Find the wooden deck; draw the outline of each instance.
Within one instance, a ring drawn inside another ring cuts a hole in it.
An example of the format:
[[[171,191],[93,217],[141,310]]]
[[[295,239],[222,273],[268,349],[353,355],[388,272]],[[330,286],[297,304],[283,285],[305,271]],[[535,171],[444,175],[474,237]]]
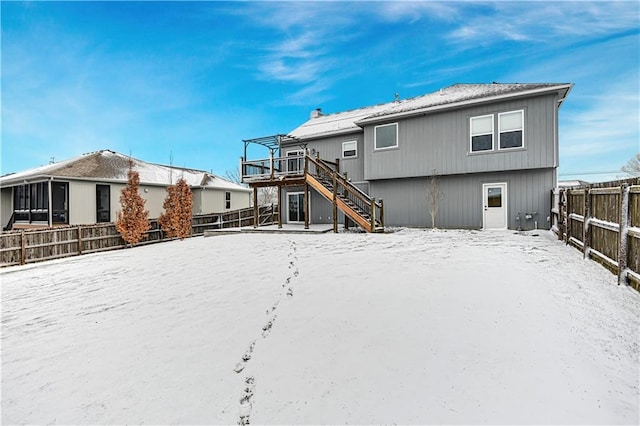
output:
[[[334,205],[333,219],[333,230],[337,233],[337,211],[339,210],[361,227],[368,232],[384,232],[384,212],[382,199],[377,201],[353,185],[346,176],[340,173],[339,160],[332,162],[302,154],[291,156],[242,162],[242,180],[254,189],[254,205],[257,205],[257,188],[273,186],[278,187],[278,205],[282,205],[280,188],[284,186],[304,186],[305,219],[304,223],[305,229],[309,227],[309,195],[309,186]],[[281,212],[277,223],[282,226]]]

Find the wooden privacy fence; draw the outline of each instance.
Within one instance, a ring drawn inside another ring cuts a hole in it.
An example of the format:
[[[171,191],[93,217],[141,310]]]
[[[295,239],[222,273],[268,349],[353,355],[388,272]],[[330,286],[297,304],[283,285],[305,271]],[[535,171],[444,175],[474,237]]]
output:
[[[9,231],[0,234],[0,266],[20,265],[40,261],[121,248],[126,246],[125,242],[116,229],[114,222],[94,225],[80,225],[42,229]],[[219,229],[254,225],[254,212],[252,208],[213,214],[197,215],[192,218],[192,236],[202,235],[206,229]],[[138,245],[167,241],[156,219],[150,221],[151,227]],[[277,223],[277,205],[259,207],[259,223],[263,225]]]
[[[560,239],[582,251],[584,256],[599,262],[618,276],[618,283],[627,283],[640,291],[640,177],[625,180],[561,189],[552,190],[552,228]]]

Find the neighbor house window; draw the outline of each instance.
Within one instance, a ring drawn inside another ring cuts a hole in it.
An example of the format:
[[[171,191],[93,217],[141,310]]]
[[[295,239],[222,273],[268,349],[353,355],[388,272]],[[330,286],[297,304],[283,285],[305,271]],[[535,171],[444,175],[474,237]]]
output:
[[[342,142],[342,156],[343,158],[356,157],[357,155],[357,141],[350,141],[346,142]]]
[[[49,214],[49,195],[48,182],[37,183],[21,185],[14,188],[14,217],[16,221],[41,222],[48,222]]]
[[[470,123],[471,152],[478,152],[493,150],[493,126],[494,116],[492,114],[478,117],[471,117]]]
[[[398,123],[393,123],[384,125],[376,126],[374,130],[374,145],[375,149],[382,149],[393,148],[398,146]]]
[[[226,193],[225,191],[225,209],[231,209],[231,192],[227,191]]]
[[[520,110],[521,111],[516,111],[498,114],[499,138],[499,149],[518,148],[523,147],[523,116],[524,111]]]

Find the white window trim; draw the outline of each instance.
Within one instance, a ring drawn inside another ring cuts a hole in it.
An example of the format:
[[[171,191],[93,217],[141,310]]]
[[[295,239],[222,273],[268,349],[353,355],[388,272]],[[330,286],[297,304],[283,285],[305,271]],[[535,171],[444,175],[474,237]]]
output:
[[[345,159],[353,159],[358,157],[358,150],[357,146],[358,142],[357,140],[349,140],[351,141],[346,141],[342,142],[342,158]],[[354,143],[355,145],[355,150],[354,148],[355,154],[356,155],[350,156],[345,156],[345,144],[347,144],[348,143]]]
[[[289,218],[289,202],[290,204],[289,196],[292,195],[303,195],[303,201],[304,199],[304,192],[302,191],[296,191],[294,192],[286,192],[286,218],[287,222],[286,223],[296,224],[300,224],[305,222],[304,218],[300,221],[290,221]],[[309,198],[307,202],[309,209],[309,221],[311,221],[311,197],[310,193],[307,195]]]
[[[524,109],[520,109],[522,110],[518,110],[503,112],[498,114],[498,129],[497,146],[499,151],[512,150],[516,150],[523,149],[525,146],[524,122]],[[510,114],[520,112],[521,114],[521,123],[520,130],[522,133],[522,145],[518,147],[514,147],[502,148],[500,146],[500,137],[501,133],[500,126],[500,120],[502,115]]]
[[[391,149],[398,148],[398,141],[399,137],[398,128],[398,124],[397,122],[395,123],[391,123],[380,125],[374,127],[374,151],[378,151]],[[388,126],[395,126],[396,128],[396,141],[395,145],[384,147],[378,148],[377,145],[377,136],[376,138],[377,133],[376,130],[380,127],[386,127]]]
[[[470,117],[469,124],[469,153],[476,154],[492,152],[495,150],[495,128],[494,130],[495,125],[494,120],[495,122],[494,114],[486,114],[486,115]],[[491,132],[484,133],[478,134],[473,135],[473,127],[472,123],[474,119],[486,118],[487,117],[491,117]],[[489,133],[492,137],[492,145],[491,149],[487,150],[481,150],[473,151],[473,136],[480,136],[489,135]]]

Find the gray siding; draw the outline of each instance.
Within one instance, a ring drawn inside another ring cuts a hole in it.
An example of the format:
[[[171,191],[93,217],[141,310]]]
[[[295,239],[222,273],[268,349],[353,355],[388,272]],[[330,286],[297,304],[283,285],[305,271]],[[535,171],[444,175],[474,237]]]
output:
[[[311,154],[315,149],[315,153],[319,153],[321,159],[329,161],[335,161],[335,159],[340,159],[340,169],[342,173],[347,172],[349,178],[354,182],[360,182],[364,180],[364,134],[361,132],[322,139],[305,141],[307,148]],[[352,141],[357,140],[357,157],[342,158],[342,142]],[[301,149],[298,145],[287,145],[282,148],[282,156],[286,155],[286,151]]]
[[[486,183],[506,182],[508,186],[508,228],[518,229],[517,213],[537,212],[537,216],[521,224],[522,229],[533,229],[535,219],[539,228],[549,229],[548,217],[550,206],[550,190],[554,187],[556,179],[555,169],[539,169],[537,170],[483,173],[464,175],[443,176],[439,177],[439,185],[445,197],[441,200],[435,227],[444,228],[466,228],[477,229],[482,228],[483,216],[482,185]],[[431,226],[431,221],[426,194],[428,178],[408,178],[401,179],[374,181],[370,183],[372,196],[383,199],[385,210],[385,225],[390,226],[407,226],[422,227]]]
[[[504,170],[516,170],[557,167],[556,140],[555,126],[557,110],[555,94],[533,98],[494,103],[411,118],[398,121],[398,148],[374,151],[374,125],[366,126],[364,130],[365,141],[364,148],[364,180],[427,176],[433,174],[434,169],[440,175],[475,173]],[[494,130],[494,151],[481,153],[470,153],[470,136],[469,122],[471,117],[502,112],[524,110],[524,147],[520,149],[497,151],[497,121]]]

